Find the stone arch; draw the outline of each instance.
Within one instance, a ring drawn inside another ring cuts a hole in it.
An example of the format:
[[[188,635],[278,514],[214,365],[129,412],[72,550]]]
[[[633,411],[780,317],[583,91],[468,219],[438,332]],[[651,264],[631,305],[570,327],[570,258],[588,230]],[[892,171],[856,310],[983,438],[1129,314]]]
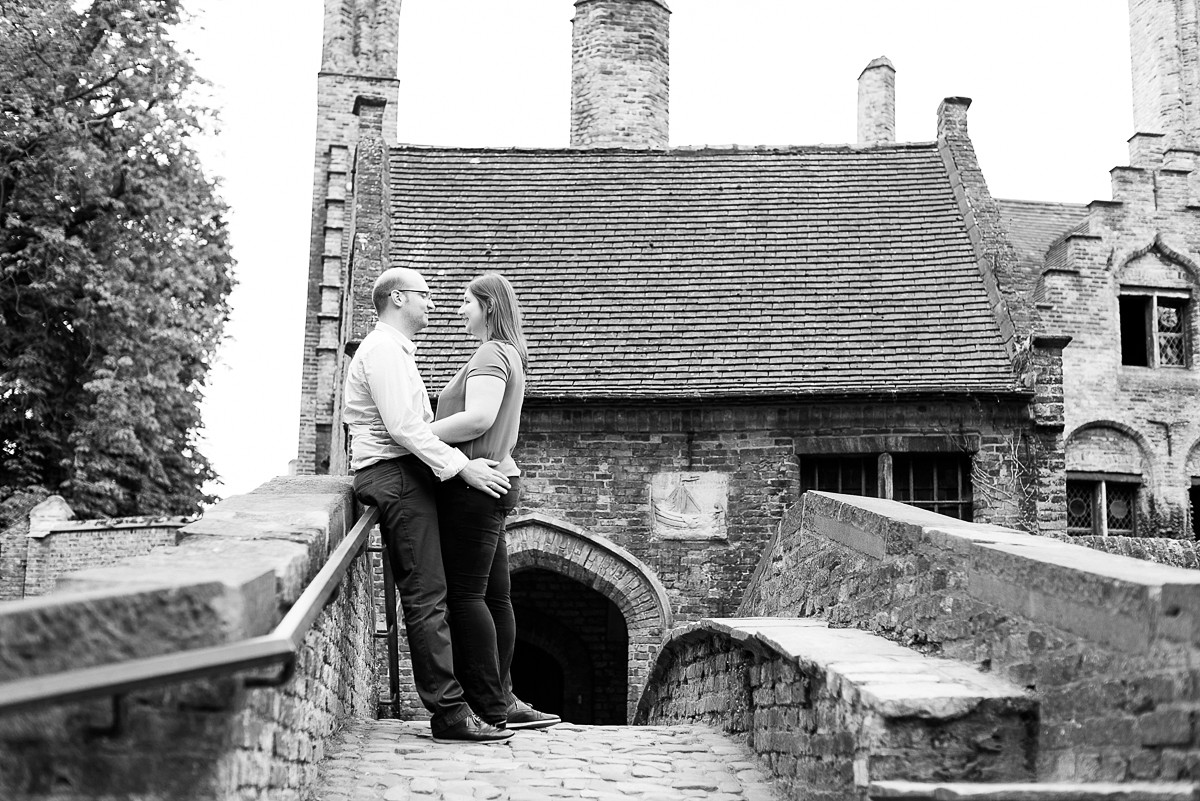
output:
[[[1126,282],[1144,285],[1161,286],[1183,285],[1194,286],[1200,284],[1200,263],[1180,250],[1169,245],[1159,233],[1149,242],[1143,246],[1113,255],[1114,273],[1119,283]],[[1138,264],[1148,255],[1154,255],[1169,264],[1164,265],[1160,264],[1156,271],[1153,267],[1147,268]],[[1170,267],[1179,274],[1172,276]]]
[[[1184,462],[1186,479],[1200,477],[1200,436],[1192,444],[1187,451],[1187,456]]]
[[[1137,492],[1134,507],[1137,530],[1155,526],[1155,490],[1164,467],[1155,456],[1155,451],[1144,435],[1128,425],[1109,420],[1096,420],[1078,426],[1064,439],[1065,465],[1069,481],[1073,474],[1086,480],[1094,480],[1102,477],[1106,480],[1129,481],[1122,476],[1140,476],[1141,490]]]
[[[613,602],[624,617],[628,632],[628,719],[632,720],[647,676],[663,640],[673,623],[673,614],[666,590],[652,570],[628,551],[612,542],[565,522],[537,513],[512,517],[507,524],[510,571],[514,573],[534,568],[560,573],[599,593]]]
[[[1148,482],[1158,469],[1153,449],[1144,435],[1128,425],[1110,420],[1095,420],[1079,425],[1064,438],[1067,471],[1097,473],[1110,472],[1143,475]]]

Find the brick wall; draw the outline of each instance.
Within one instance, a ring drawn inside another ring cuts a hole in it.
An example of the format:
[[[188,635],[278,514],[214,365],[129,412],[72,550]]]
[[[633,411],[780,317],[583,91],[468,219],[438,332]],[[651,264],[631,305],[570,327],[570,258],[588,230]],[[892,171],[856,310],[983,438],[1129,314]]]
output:
[[[373,618],[369,573],[361,559],[352,566],[333,603],[324,610],[303,641],[294,674],[282,686],[254,688],[243,681],[244,673],[130,693],[115,709],[109,699],[57,705],[0,718],[0,797],[27,800],[47,798],[200,799],[302,798],[311,786],[326,743],[348,717],[370,717],[375,700],[370,683]],[[69,574],[49,595],[3,605],[0,615],[0,682],[222,644],[268,633],[291,606],[354,521],[356,510],[345,479],[276,479],[250,495],[234,497],[208,510],[203,519],[184,528],[180,545],[109,566]],[[268,678],[278,671],[265,669],[256,674]]]
[[[29,512],[48,497],[46,490],[39,490],[18,492],[0,502],[0,601],[15,600],[23,597],[27,558],[27,549],[29,526]]]
[[[1132,77],[1134,124],[1138,132],[1169,134],[1174,138],[1190,139],[1193,143],[1200,130],[1200,53],[1197,49],[1197,20],[1194,3],[1189,0],[1130,0],[1130,41],[1132,56]]]
[[[128,557],[148,553],[157,547],[176,544],[178,530],[191,520],[185,517],[132,517],[78,521],[61,496],[28,495],[28,503],[21,503],[18,496],[11,505],[11,523],[0,537],[0,600],[14,600],[51,591],[59,577],[77,570],[111,564]]]
[[[1200,777],[1200,737],[1195,727],[1200,698],[1195,682],[1197,611],[1200,607],[1200,573],[1092,551],[1053,538],[1032,537],[995,527],[970,526],[886,501],[807,493],[801,508],[790,513],[756,575],[739,615],[819,616],[834,625],[866,629],[920,651],[961,661],[1034,693],[1041,705],[1037,776],[1040,781],[1195,780]]]
[[[1047,258],[1054,266],[1042,276],[1042,294],[1061,330],[1072,338],[1063,355],[1067,471],[1112,475],[1139,484],[1135,532],[1140,536],[1191,537],[1188,494],[1194,475],[1186,460],[1200,442],[1200,419],[1193,413],[1200,401],[1200,231],[1200,207],[1194,205],[1195,190],[1168,191],[1173,182],[1163,176],[1180,173],[1165,167],[1170,154],[1160,146],[1162,137],[1136,136],[1131,142],[1131,158],[1144,166],[1113,169],[1113,201],[1096,201],[1090,204],[1086,230],[1055,245]],[[1179,293],[1189,298],[1182,320],[1189,354],[1183,365],[1141,366],[1123,363],[1120,297],[1125,293],[1157,290]],[[1200,174],[1188,171],[1184,175],[1193,182]]]
[[[339,424],[334,419],[341,350],[342,296],[346,282],[350,209],[346,209],[346,187],[351,166],[350,159],[358,140],[360,125],[357,102],[360,96],[380,98],[386,103],[381,116],[381,137],[386,142],[396,141],[398,82],[396,74],[400,0],[326,0],[321,70],[317,79],[317,116],[306,321],[305,325],[296,472],[300,474],[329,474],[331,456],[340,451],[333,441]]]
[[[61,576],[75,571],[112,564],[125,558],[148,553],[158,547],[176,545],[179,530],[186,522],[119,521],[88,521],[72,528],[51,530],[45,536],[28,539],[27,566],[24,587],[24,597],[40,595],[50,591]]]
[[[668,143],[669,119],[669,10],[661,0],[577,0],[572,35],[572,89],[570,142],[572,147],[602,146],[613,147],[666,147]]]
[[[524,471],[524,494],[520,510],[567,522],[620,545],[649,567],[665,586],[675,613],[685,619],[731,613],[737,608],[751,573],[784,513],[799,497],[798,461],[805,455],[922,451],[971,453],[975,492],[975,520],[1015,526],[1035,518],[1037,488],[1029,477],[1038,470],[1020,403],[938,400],[934,402],[885,402],[679,406],[575,407],[527,403],[516,458]],[[655,473],[721,473],[726,483],[726,528],[723,538],[665,539],[651,518],[651,484]]]

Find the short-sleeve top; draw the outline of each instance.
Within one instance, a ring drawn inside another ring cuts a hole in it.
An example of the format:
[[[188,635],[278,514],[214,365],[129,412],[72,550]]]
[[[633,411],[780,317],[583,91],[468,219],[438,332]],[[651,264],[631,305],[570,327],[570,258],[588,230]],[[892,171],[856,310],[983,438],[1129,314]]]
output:
[[[507,475],[519,475],[520,471],[511,455],[517,440],[525,387],[525,374],[518,351],[510,343],[491,340],[482,344],[467,363],[447,384],[439,396],[435,419],[439,420],[465,410],[467,379],[476,376],[492,376],[505,380],[505,387],[500,407],[495,420],[489,430],[477,438],[465,443],[453,443],[469,458],[489,458],[499,462],[497,469]]]

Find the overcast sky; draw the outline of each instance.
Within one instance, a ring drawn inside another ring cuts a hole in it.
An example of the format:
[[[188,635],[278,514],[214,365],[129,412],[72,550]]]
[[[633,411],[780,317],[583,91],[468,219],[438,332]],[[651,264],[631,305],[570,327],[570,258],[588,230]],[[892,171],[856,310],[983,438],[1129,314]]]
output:
[[[1000,198],[1078,202],[1110,198],[1108,170],[1128,163],[1126,140],[1132,135],[1127,0],[1011,0],[999,4],[956,0],[671,0],[671,145],[799,145],[854,142],[857,76],[872,59],[885,54],[897,69],[897,140],[930,141],[936,137],[936,108],[944,96],[970,96],[969,130],[991,191]],[[233,314],[203,410],[206,430],[203,448],[224,481],[212,489],[223,496],[245,492],[286,471],[296,452],[310,217],[316,77],[320,60],[322,4],[312,0],[191,0],[197,20],[180,38],[195,54],[201,73],[214,84],[210,100],[222,113],[222,133],[201,147],[211,171],[222,178],[240,284],[233,294]],[[568,143],[572,0],[403,0],[401,17],[399,140],[413,144],[562,147]]]

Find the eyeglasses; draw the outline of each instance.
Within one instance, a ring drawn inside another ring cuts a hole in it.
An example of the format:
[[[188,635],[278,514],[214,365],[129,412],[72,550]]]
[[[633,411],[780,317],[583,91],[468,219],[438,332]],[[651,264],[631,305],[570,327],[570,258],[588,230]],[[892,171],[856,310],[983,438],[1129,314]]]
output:
[[[427,290],[410,289],[404,288],[400,288],[392,291],[408,292],[412,292],[418,294],[425,300],[429,300],[431,296],[431,292]]]

